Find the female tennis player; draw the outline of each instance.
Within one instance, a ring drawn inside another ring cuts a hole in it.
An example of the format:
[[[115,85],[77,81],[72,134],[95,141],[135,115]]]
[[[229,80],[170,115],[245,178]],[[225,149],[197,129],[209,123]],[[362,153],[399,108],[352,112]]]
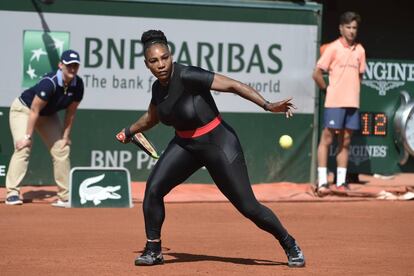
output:
[[[135,265],[156,265],[164,262],[161,250],[161,229],[165,216],[165,208],[163,198],[175,187],[184,181],[201,167],[205,166],[219,189],[237,209],[241,213],[256,224],[260,228],[270,233],[277,239],[287,255],[289,267],[305,267],[305,259],[300,248],[272,211],[258,202],[252,190],[241,145],[235,132],[221,117],[210,90],[234,93],[271,112],[284,112],[288,118],[293,116],[291,99],[270,103],[251,87],[222,75],[191,66],[186,66],[173,62],[171,53],[167,45],[167,39],[162,31],[150,30],[143,33],[141,40],[144,46],[145,62],[147,67],[157,79],[152,86],[152,98],[146,113],[130,126],[122,130],[125,138],[121,142],[125,143],[129,142],[133,134],[147,130],[160,122],[175,128],[175,135],[172,139],[152,171],[147,181],[143,205],[147,242],[144,252],[135,259]]]

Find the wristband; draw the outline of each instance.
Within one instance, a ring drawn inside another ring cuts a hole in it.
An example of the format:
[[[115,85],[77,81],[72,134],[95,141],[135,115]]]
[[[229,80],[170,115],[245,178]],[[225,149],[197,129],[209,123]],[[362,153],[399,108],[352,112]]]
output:
[[[129,126],[124,128],[125,137],[128,139],[130,139],[133,135],[130,130],[130,127]]]
[[[262,107],[265,111],[269,111],[268,107],[267,107],[269,103],[270,105],[270,102],[266,100],[264,104],[263,103]]]

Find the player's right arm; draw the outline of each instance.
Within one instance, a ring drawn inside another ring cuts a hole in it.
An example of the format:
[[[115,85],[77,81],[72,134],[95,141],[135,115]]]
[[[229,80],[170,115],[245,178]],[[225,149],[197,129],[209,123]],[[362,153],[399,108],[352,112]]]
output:
[[[130,132],[133,134],[140,132],[146,131],[146,130],[150,129],[157,124],[158,124],[159,121],[157,113],[157,109],[155,105],[151,104],[150,104],[147,111],[134,123],[130,126]]]
[[[149,129],[150,129],[157,124],[158,124],[159,120],[157,113],[157,108],[154,104],[150,103],[147,112],[146,112],[134,123],[127,129],[127,128],[123,129],[120,133],[122,133],[125,135],[122,137],[120,137],[118,133],[117,138],[120,142],[124,143],[128,143],[133,135],[136,133],[145,131]],[[119,139],[121,138],[125,138],[123,139]]]
[[[26,132],[24,138],[16,142],[16,149],[20,150],[25,147],[30,147],[32,144],[31,138],[33,134],[36,123],[40,115],[40,111],[46,106],[50,98],[54,94],[55,88],[53,81],[49,78],[43,78],[34,88],[36,92],[30,107],[29,119],[26,128]]]
[[[336,54],[335,45],[333,41],[332,43],[330,43],[325,46],[323,51],[321,51],[321,55],[315,67],[312,77],[320,89],[325,90],[326,90],[328,85],[327,84],[324,79],[323,74],[324,72],[328,72],[330,67],[332,63],[335,58]]]
[[[30,109],[29,117],[26,129],[26,133],[24,138],[16,142],[16,150],[20,150],[25,147],[29,147],[33,144],[31,138],[33,134],[34,130],[34,128],[39,117],[40,110],[41,110],[46,106],[47,102],[36,95],[33,100]]]
[[[312,76],[314,80],[320,89],[325,90],[326,90],[327,86],[327,85],[323,77],[323,72],[321,68],[317,67],[314,70],[313,74]]]

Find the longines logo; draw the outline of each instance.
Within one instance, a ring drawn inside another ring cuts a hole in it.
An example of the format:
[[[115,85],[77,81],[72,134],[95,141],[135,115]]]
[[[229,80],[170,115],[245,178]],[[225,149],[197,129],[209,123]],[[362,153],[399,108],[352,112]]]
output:
[[[357,166],[366,161],[372,158],[386,158],[388,154],[388,146],[382,145],[352,145],[351,147],[350,145],[349,156],[349,163],[353,163]],[[330,145],[329,155],[333,157],[334,156],[336,156],[337,147],[331,146]]]
[[[397,88],[404,85],[405,83],[406,82],[398,81],[377,81],[363,80],[362,83],[363,84],[374,89],[378,90],[380,96],[385,96],[387,91],[392,89]]]
[[[23,36],[23,57],[24,61],[23,66],[23,74],[22,83],[23,87],[28,87],[33,85],[45,74],[57,68],[60,56],[63,51],[69,48],[69,44],[70,34],[67,32],[55,32],[33,31],[25,30]]]
[[[371,61],[367,63],[366,70],[362,84],[377,90],[380,96],[386,96],[387,91],[403,86],[407,82],[414,81],[414,64],[407,63],[387,62],[375,62]]]

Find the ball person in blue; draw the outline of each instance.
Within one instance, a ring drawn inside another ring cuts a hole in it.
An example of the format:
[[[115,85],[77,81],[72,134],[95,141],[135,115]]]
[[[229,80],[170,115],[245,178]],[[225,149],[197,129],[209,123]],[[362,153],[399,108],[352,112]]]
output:
[[[292,267],[301,267],[305,265],[305,260],[302,252],[295,240],[282,225],[274,213],[268,208],[258,202],[252,190],[242,149],[236,133],[221,117],[210,90],[234,93],[271,112],[284,112],[288,118],[293,115],[291,99],[270,103],[251,87],[222,75],[191,66],[186,66],[173,62],[166,38],[162,31],[150,30],[142,34],[141,40],[144,46],[145,64],[157,79],[152,86],[152,98],[146,113],[133,124],[123,130],[125,139],[120,142],[128,142],[133,134],[150,129],[159,122],[174,127],[175,135],[169,144],[152,171],[147,182],[143,204],[147,241],[144,253],[135,259],[135,265],[151,265],[164,263],[161,248],[161,229],[165,216],[165,209],[163,198],[174,188],[199,169],[205,166],[216,185],[241,214],[255,223],[258,227],[271,234],[278,240],[288,257],[288,265]]]
[[[84,86],[82,79],[77,75],[80,64],[79,54],[73,50],[67,50],[62,53],[58,70],[47,74],[35,85],[26,90],[17,98],[13,102],[10,108],[10,126],[15,148],[14,152],[11,158],[6,178],[6,187],[7,191],[6,204],[11,205],[19,205],[23,203],[20,197],[20,185],[27,171],[29,158],[31,152],[33,135],[35,130],[49,149],[53,163],[53,169],[55,181],[58,187],[58,200],[51,205],[58,207],[66,207],[68,200],[68,186],[70,167],[70,134],[78,106],[83,98]],[[59,110],[67,110],[62,124],[57,114]]]

